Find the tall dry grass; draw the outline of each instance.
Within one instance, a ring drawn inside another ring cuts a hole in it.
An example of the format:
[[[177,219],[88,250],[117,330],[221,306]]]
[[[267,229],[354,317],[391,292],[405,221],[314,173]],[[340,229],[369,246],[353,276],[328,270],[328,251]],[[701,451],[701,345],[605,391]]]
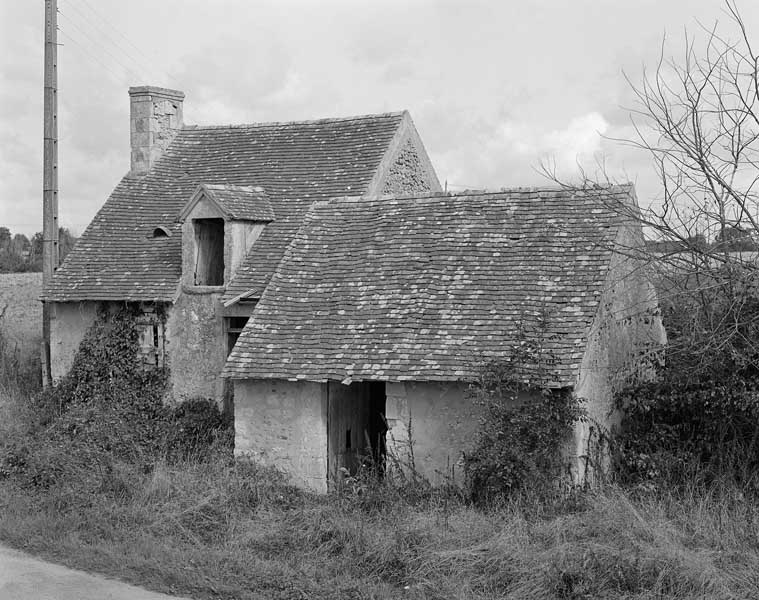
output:
[[[82,494],[73,478],[44,490],[25,488],[8,479],[0,483],[0,540],[80,568],[94,570],[163,591],[177,592],[196,598],[656,598],[759,598],[759,508],[734,489],[712,489],[696,495],[649,493],[635,495],[615,487],[581,495],[547,513],[519,498],[486,510],[473,507],[457,497],[433,492],[411,495],[377,486],[316,497],[289,486],[281,473],[245,462],[231,463],[220,458],[211,462],[158,463],[149,474],[130,464],[119,463],[102,475],[97,492]]]

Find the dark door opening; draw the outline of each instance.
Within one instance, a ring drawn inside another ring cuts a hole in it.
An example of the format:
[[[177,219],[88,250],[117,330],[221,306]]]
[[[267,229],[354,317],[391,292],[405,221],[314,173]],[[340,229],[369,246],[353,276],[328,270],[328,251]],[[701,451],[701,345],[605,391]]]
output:
[[[346,476],[355,475],[361,467],[375,469],[381,476],[384,470],[386,447],[385,435],[387,430],[385,418],[386,393],[385,382],[356,382],[346,385],[335,382],[328,382],[327,387],[328,415],[328,470],[330,481],[340,481]]]

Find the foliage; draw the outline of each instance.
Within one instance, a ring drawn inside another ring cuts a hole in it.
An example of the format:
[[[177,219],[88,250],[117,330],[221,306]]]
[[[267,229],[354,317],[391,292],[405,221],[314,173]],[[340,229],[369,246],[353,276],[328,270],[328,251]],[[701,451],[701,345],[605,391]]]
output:
[[[524,324],[520,325],[512,355],[505,359],[491,360],[481,366],[479,378],[470,387],[470,397],[484,410],[475,447],[463,457],[469,493],[476,502],[488,501],[528,487],[549,494],[567,472],[566,460],[562,452],[570,438],[574,425],[585,416],[579,399],[567,391],[549,388],[551,357],[544,347],[546,319],[541,317],[531,331]]]
[[[698,35],[687,32],[683,55],[671,58],[663,41],[659,62],[636,83],[627,78],[636,101],[629,111],[633,128],[631,138],[615,140],[648,153],[661,184],[659,197],[647,200],[640,209],[632,205],[622,210],[628,218],[638,222],[652,240],[647,256],[630,247],[621,251],[647,261],[655,278],[668,340],[665,362],[654,382],[642,383],[619,392],[618,405],[626,411],[619,435],[619,470],[624,481],[668,480],[679,485],[695,470],[705,479],[725,478],[754,479],[759,460],[757,441],[759,434],[759,288],[759,169],[759,53],[734,0],[725,0],[726,19],[710,28],[702,27]],[[580,172],[579,182],[561,182],[549,164],[543,173],[566,188],[594,188],[608,184],[612,179],[601,164],[600,183]]]
[[[31,241],[23,234],[16,233],[13,237],[7,227],[0,227],[0,273],[31,272],[40,272],[42,268],[42,255],[43,237],[41,232],[35,233]],[[62,262],[76,243],[77,239],[67,228],[60,227],[59,232],[59,258]]]
[[[68,374],[54,387],[42,393],[38,398],[42,426],[55,425],[55,435],[66,437],[74,436],[87,441],[87,445],[125,457],[143,454],[153,455],[161,445],[166,417],[163,402],[169,371],[165,366],[145,370],[138,356],[140,331],[137,323],[138,307],[128,305],[110,314],[105,308],[85,335]]]
[[[198,398],[182,402],[171,408],[168,419],[169,425],[165,442],[168,456],[173,460],[192,459],[197,460],[208,459],[214,449],[228,455],[233,445],[233,425],[231,415],[222,413],[214,400]]]
[[[12,477],[25,485],[50,486],[61,480],[77,481],[86,489],[99,486],[108,479],[116,462],[123,461],[149,471],[158,460],[164,457],[175,460],[191,455],[198,457],[209,456],[212,448],[224,453],[231,445],[228,434],[229,427],[213,401],[195,400],[184,406],[168,407],[164,402],[168,378],[168,367],[146,367],[139,357],[140,309],[138,305],[125,305],[114,312],[103,308],[81,343],[69,372],[56,386],[43,391],[33,398],[25,415],[28,421],[26,433],[5,439],[0,454],[0,476]]]
[[[662,313],[669,340],[664,362],[655,379],[620,390],[616,402],[625,415],[618,435],[618,469],[623,480],[633,482],[668,482],[677,484],[690,478],[690,473],[694,468],[706,479],[734,478],[744,483],[754,480],[759,470],[759,355],[755,341],[759,335],[759,297],[755,283],[756,274],[736,266],[722,266],[719,271],[731,270],[730,274],[718,273],[719,277],[729,277],[732,285],[719,285],[722,279],[710,279],[708,274],[683,273],[669,279],[669,287],[663,288]]]

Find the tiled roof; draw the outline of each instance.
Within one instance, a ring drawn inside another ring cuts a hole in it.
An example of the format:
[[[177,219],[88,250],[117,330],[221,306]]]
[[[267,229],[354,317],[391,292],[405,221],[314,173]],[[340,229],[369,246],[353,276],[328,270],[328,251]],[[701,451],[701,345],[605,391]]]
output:
[[[520,326],[528,330],[544,317],[543,342],[555,362],[553,376],[557,385],[574,385],[587,337],[606,280],[614,239],[622,219],[615,207],[630,198],[630,186],[597,191],[575,192],[553,189],[517,189],[498,192],[373,199],[344,198],[315,204],[292,242],[228,360],[223,375],[233,378],[331,380],[457,380],[472,377],[482,356],[507,355]]]
[[[205,193],[222,208],[228,218],[236,220],[265,221],[269,222],[274,220],[274,212],[268,197],[264,189],[258,186],[213,185],[209,184],[201,186]]]
[[[200,184],[264,187],[269,198],[275,219],[258,241],[262,245],[258,267],[262,276],[268,278],[304,215],[312,201],[338,195],[363,193],[367,188],[403,118],[404,112],[341,119],[215,127],[188,126],[183,129],[148,174],[141,177],[125,176],[85,231],[43,294],[43,298],[58,301],[99,300],[156,300],[171,301],[176,297],[181,269],[181,237],[177,215]],[[166,226],[175,235],[159,238],[147,237],[158,226]]]

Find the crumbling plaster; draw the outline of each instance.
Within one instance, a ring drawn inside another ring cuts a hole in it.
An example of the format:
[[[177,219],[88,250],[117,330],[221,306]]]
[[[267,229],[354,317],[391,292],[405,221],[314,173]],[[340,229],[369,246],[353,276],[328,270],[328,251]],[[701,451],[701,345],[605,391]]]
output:
[[[50,349],[51,373],[53,381],[57,381],[66,375],[72,366],[74,357],[85,334],[97,317],[98,309],[102,303],[93,301],[87,302],[51,302],[51,311],[50,334],[51,344]]]
[[[327,491],[328,448],[326,384],[303,381],[297,382],[278,380],[235,380],[235,455],[249,455],[264,464],[276,466],[289,474],[295,484],[319,492]],[[467,396],[467,384],[456,382],[406,382],[386,384],[386,417],[389,428],[386,438],[388,452],[398,459],[404,468],[410,468],[411,453],[417,473],[437,484],[452,480],[458,483],[463,482],[462,453],[474,445],[479,424],[480,410]]]

